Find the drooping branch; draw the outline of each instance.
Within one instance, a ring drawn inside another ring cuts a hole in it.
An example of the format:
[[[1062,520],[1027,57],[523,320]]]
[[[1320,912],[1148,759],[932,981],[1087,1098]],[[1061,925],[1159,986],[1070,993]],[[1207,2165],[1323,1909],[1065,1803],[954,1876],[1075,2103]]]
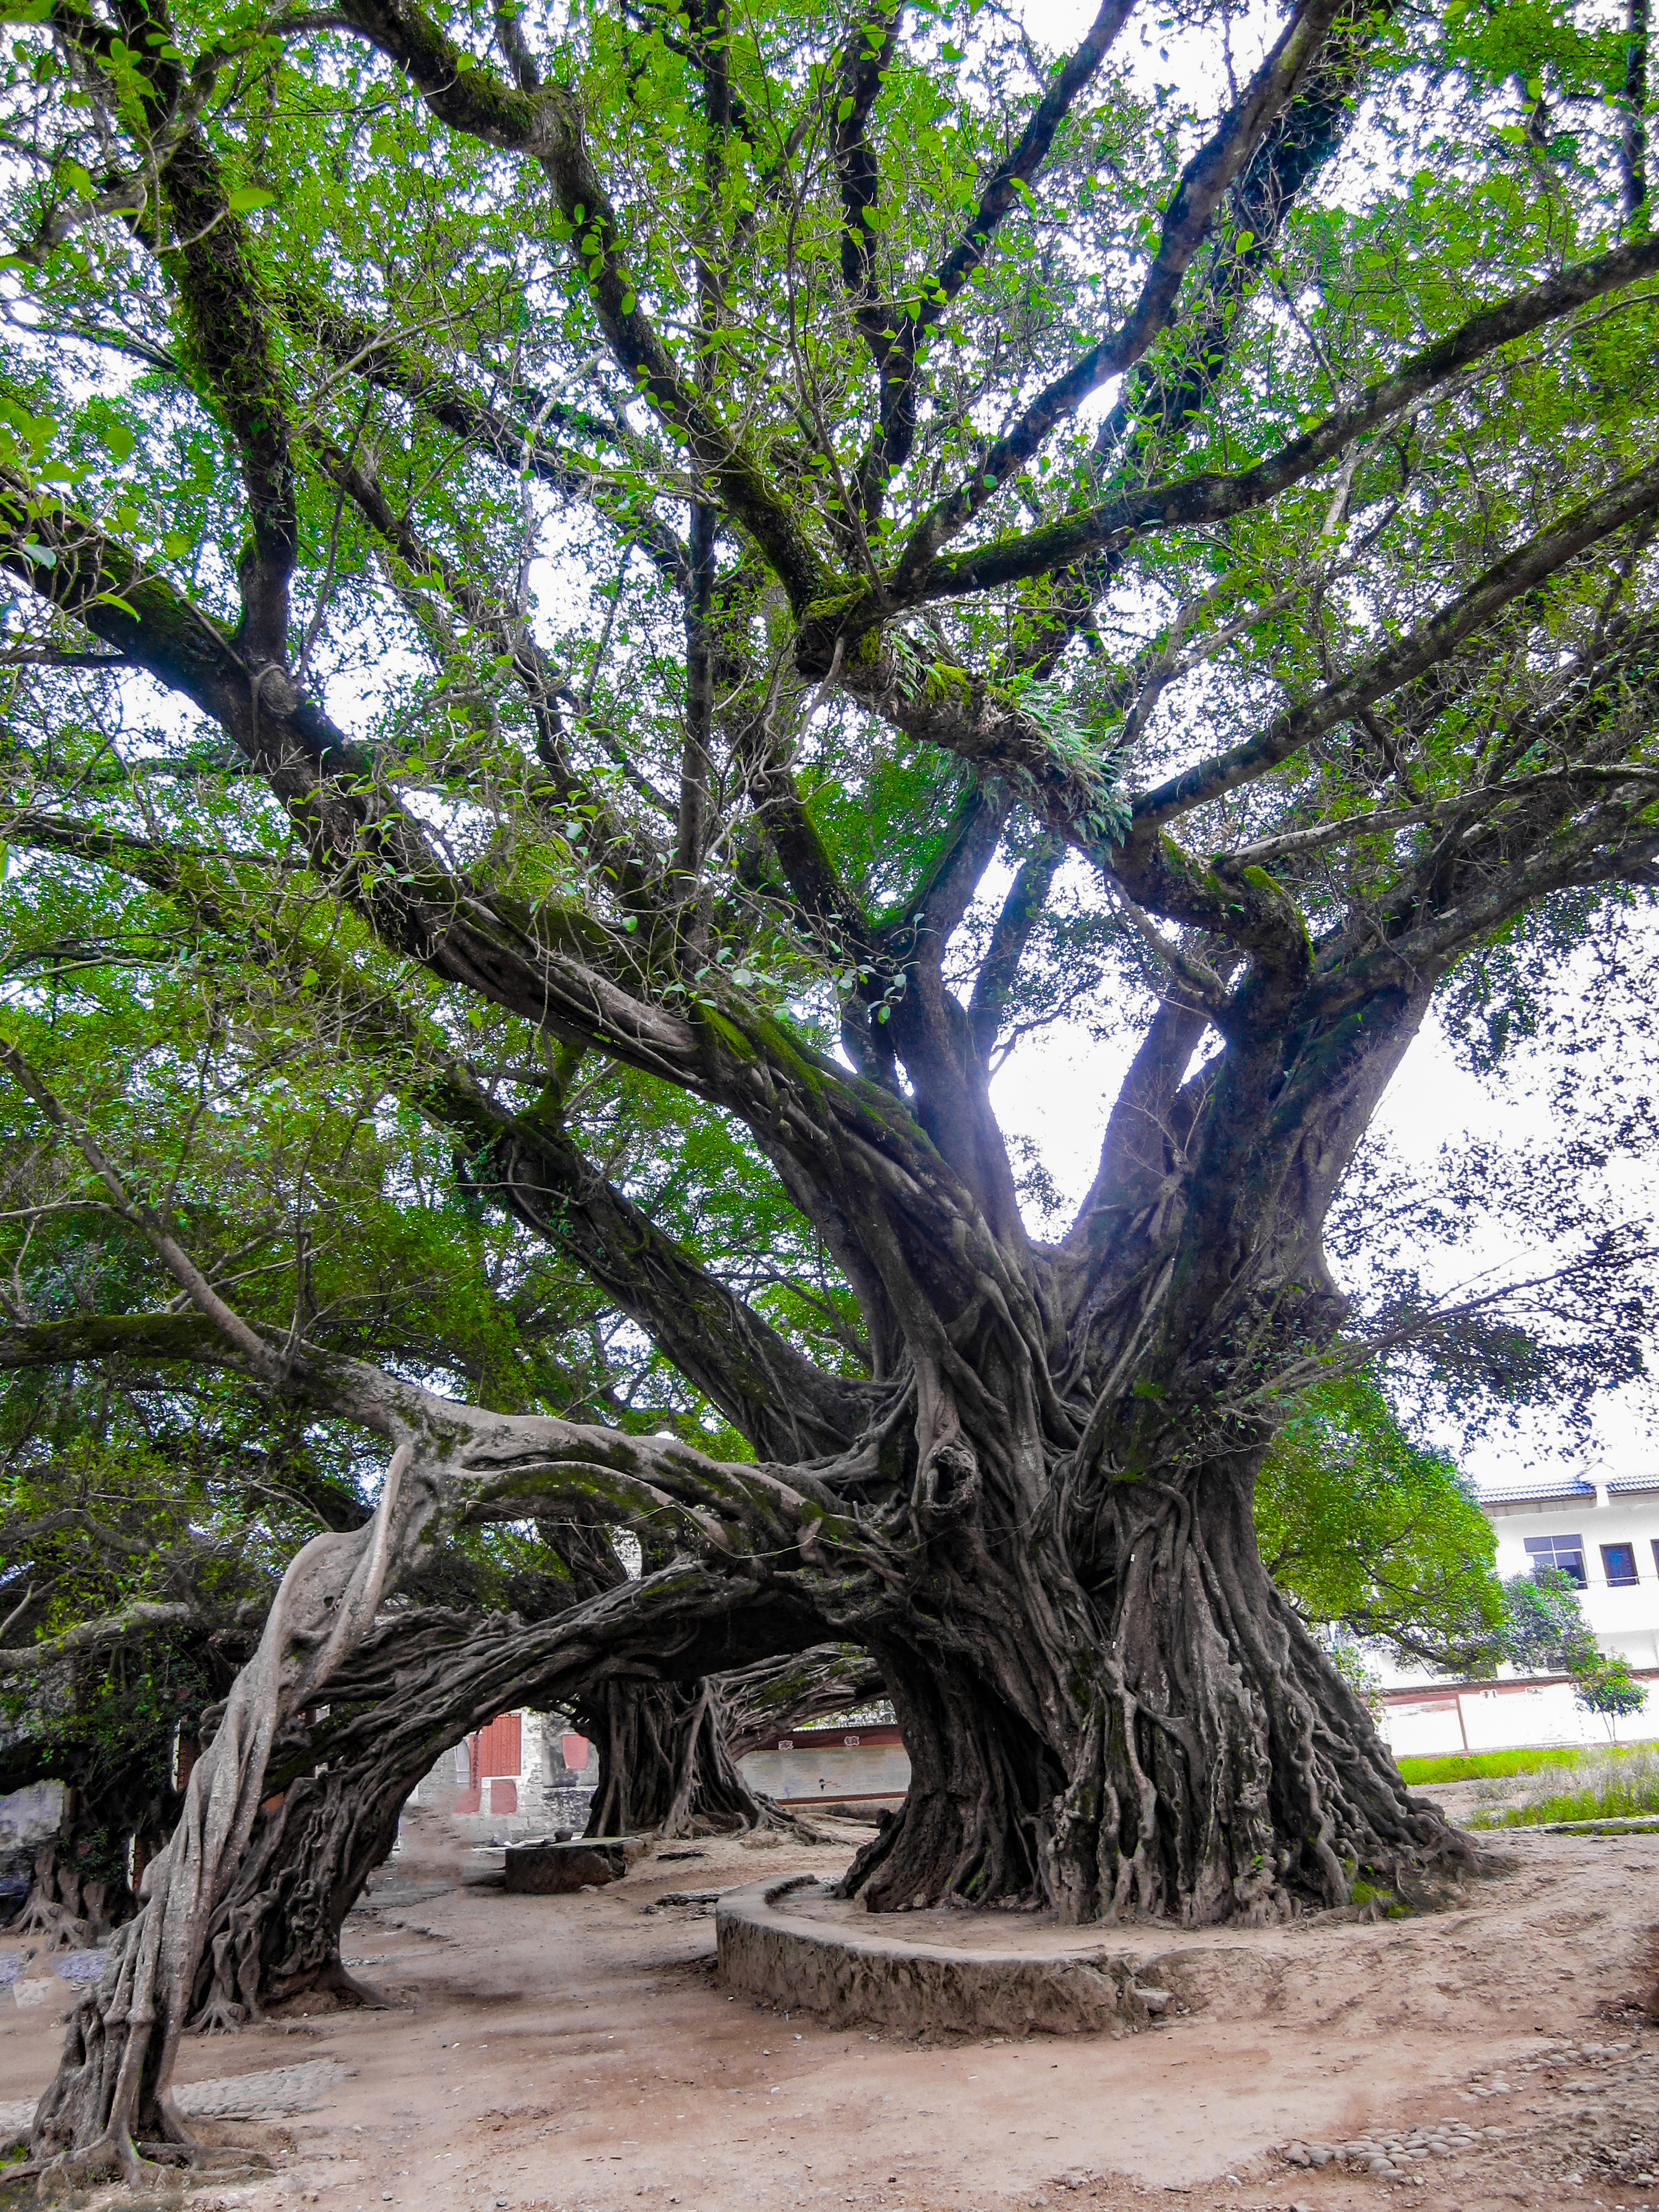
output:
[[[312,1700],[370,1627],[387,1579],[437,1510],[441,1490],[429,1471],[416,1467],[413,1443],[406,1439],[393,1455],[374,1519],[357,1533],[316,1537],[289,1566],[269,1614],[257,1656],[236,1678],[216,1737],[191,1771],[179,1828],[147,1873],[143,1908],[113,1939],[112,1971],[126,2002],[116,2012],[101,2012],[90,1995],[77,2007],[60,2074],[36,2111],[33,2142],[37,2154],[58,2150],[66,2179],[113,2167],[131,2181],[143,2171],[133,2139],[139,2128],[179,2144],[191,2140],[172,2098],[171,2075],[222,1881],[241,1863],[264,1793],[267,1759],[278,1730],[291,1713]]]
[[[726,1734],[733,1757],[740,1758],[772,1735],[804,1729],[883,1698],[885,1687],[878,1668],[866,1652],[853,1645],[824,1644],[780,1658],[768,1658],[719,1677],[725,1707]]]
[[[810,1620],[750,1580],[721,1583],[682,1562],[638,1580],[617,1579],[527,1629],[514,1619],[423,1607],[384,1619],[331,1680],[325,1718],[291,1717],[272,1746],[265,1779],[281,1801],[264,1809],[234,1878],[215,1907],[192,1995],[193,2025],[234,2026],[307,1990],[328,1987],[360,2000],[369,1996],[340,1962],[340,1928],[371,1873],[392,1849],[404,1804],[441,1753],[503,1711],[524,1706],[585,1713],[594,1705],[654,1694],[672,1700],[709,1661],[798,1643],[811,1632]]]

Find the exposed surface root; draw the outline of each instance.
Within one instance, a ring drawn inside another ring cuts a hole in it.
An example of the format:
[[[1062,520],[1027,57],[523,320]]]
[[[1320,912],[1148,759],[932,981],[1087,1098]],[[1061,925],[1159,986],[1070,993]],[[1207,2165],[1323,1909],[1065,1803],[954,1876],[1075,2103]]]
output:
[[[188,2025],[188,2033],[205,2036],[219,2033],[236,2033],[246,2024],[249,2018],[247,2008],[240,2003],[224,1998],[216,1988],[204,2006],[192,2017]]]
[[[319,1976],[312,1986],[344,1998],[363,2009],[393,2010],[401,2008],[395,2001],[354,1977],[336,1957],[328,1969]]]
[[[1476,1848],[1427,1802],[1409,1796],[1359,1698],[1340,1677],[1261,1566],[1249,1516],[1251,1464],[1221,1462],[1198,1471],[1188,1485],[1142,1481],[1115,1502],[1115,1556],[1124,1563],[1108,1614],[1068,1578],[1063,1557],[1044,1557],[1041,1593],[967,1539],[937,1547],[929,1585],[936,1642],[885,1631],[878,1650],[913,1759],[912,1790],[901,1812],[860,1852],[842,1886],[874,1911],[906,1911],[949,1900],[1039,1903],[1070,1923],[1152,1918],[1181,1925],[1268,1926],[1297,1914],[1380,1899],[1379,1909],[1427,1910],[1476,1866]]]

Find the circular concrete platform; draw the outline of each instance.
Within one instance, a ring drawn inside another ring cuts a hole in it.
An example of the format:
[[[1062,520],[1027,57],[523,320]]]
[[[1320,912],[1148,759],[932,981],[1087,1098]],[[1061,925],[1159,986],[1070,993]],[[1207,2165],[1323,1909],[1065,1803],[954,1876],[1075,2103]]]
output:
[[[787,2009],[904,2029],[930,2028],[1013,2035],[1135,2031],[1163,2015],[1172,2002],[1171,1992],[1143,1978],[1141,1963],[1128,1952],[1103,1944],[1098,1929],[1060,1928],[1051,1916],[941,1911],[876,1917],[831,1893],[831,1885],[801,1875],[726,1893],[715,1906],[720,1975],[731,1990]]]

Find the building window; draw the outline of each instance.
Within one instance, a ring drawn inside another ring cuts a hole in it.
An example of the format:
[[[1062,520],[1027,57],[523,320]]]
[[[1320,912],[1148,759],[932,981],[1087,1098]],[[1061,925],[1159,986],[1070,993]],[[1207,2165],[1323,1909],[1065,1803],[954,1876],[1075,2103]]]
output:
[[[1553,1567],[1566,1574],[1577,1589],[1587,1587],[1583,1540],[1579,1534],[1567,1534],[1523,1540],[1534,1576],[1540,1568]]]
[[[1601,1550],[1607,1581],[1610,1587],[1634,1586],[1638,1580],[1634,1545],[1627,1543],[1601,1545]]]

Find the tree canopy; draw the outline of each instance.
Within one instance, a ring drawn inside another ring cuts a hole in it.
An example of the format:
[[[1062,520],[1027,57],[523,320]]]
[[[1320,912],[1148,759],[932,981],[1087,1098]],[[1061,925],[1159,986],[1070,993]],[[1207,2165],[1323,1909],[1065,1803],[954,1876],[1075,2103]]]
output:
[[[1261,1565],[1251,1511],[1263,1455],[1300,1395],[1360,1359],[1323,1247],[1327,1217],[1381,1096],[1437,998],[1544,920],[1599,947],[1655,881],[1656,241],[1649,226],[1647,12],[1297,0],[1279,15],[1109,1],[1056,52],[1010,12],[980,6],[350,0],[321,12],[140,0],[14,0],[3,72],[8,327],[0,403],[5,813],[16,933],[3,1048],[25,1180],[3,1356],[15,1370],[209,1376],[349,1437],[379,1476],[371,1520],[318,1537],[289,1566],[124,1948],[119,1998],[88,2001],[39,2131],[80,2165],[131,2164],[134,2121],[176,2130],[165,2081],[213,1914],[235,1890],[276,1735],[365,1644],[386,1592],[461,1533],[586,1516],[648,1538],[661,1565],[537,1631],[563,1653],[654,1635],[696,1675],[843,1638],[876,1659],[912,1753],[910,1800],[848,1876],[870,1905],[1042,1899],[1068,1917],[1267,1917],[1454,1874],[1469,1847],[1402,1790],[1363,1708]],[[1062,1016],[1126,1042],[1121,1090],[1055,1103],[1093,1124],[1100,1167],[1074,1218],[998,1124],[993,1079],[1037,1027]],[[433,1169],[387,1188],[390,1125]],[[534,1324],[538,1264],[561,1285]]]

